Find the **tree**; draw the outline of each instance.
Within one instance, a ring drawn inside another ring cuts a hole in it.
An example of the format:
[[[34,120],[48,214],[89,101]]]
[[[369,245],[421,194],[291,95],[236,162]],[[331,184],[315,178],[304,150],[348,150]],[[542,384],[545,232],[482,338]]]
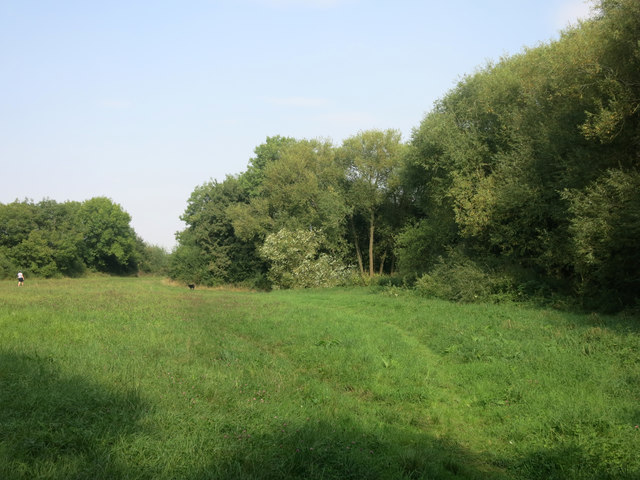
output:
[[[37,207],[31,200],[25,200],[22,202],[17,201],[4,205],[0,204],[0,246],[10,248],[16,246],[24,239],[28,237],[29,233],[37,227]]]
[[[584,298],[591,305],[595,303],[613,310],[631,304],[640,290],[640,253],[638,249],[638,238],[640,238],[640,172],[613,169],[606,172],[583,191],[565,191],[565,196],[571,202],[570,211],[573,215],[570,228],[573,249],[572,254],[574,265],[580,277],[579,287]]]
[[[80,227],[83,237],[83,254],[85,263],[88,267],[101,272],[121,274],[130,273],[136,270],[137,264],[135,255],[136,249],[136,236],[130,225],[131,217],[122,207],[105,197],[96,197],[82,203],[78,213]]]
[[[316,230],[322,229],[327,240],[327,247],[336,252],[342,249],[342,236],[346,214],[346,209],[339,185],[343,172],[335,159],[335,150],[330,142],[315,140],[300,140],[293,144],[289,144],[279,152],[279,158],[267,164],[263,172],[263,178],[256,196],[252,197],[248,203],[231,205],[229,209],[236,235],[246,240],[253,239],[257,244],[261,244],[269,233],[274,233],[282,228]]]
[[[30,274],[48,277],[63,275],[72,276],[81,274],[84,269],[80,248],[82,240],[77,223],[77,211],[80,203],[73,202],[58,203],[52,200],[45,199],[36,204],[28,200],[0,206],[0,246],[7,265],[16,265]],[[14,275],[15,272],[4,272],[4,275]]]
[[[251,158],[247,169],[239,178],[243,190],[251,197],[259,196],[260,192],[260,188],[264,178],[264,172],[266,167],[280,158],[282,153],[286,148],[295,144],[297,140],[290,137],[277,136],[267,137],[265,142],[254,149],[255,157]]]
[[[196,188],[189,198],[187,208],[181,218],[187,225],[186,229],[178,234],[179,246],[173,256],[171,273],[172,277],[208,285],[242,282],[265,271],[264,263],[257,254],[254,243],[235,234],[228,208],[237,205],[244,205],[249,196],[238,177],[228,176],[223,182],[211,181]],[[178,259],[182,259],[187,268],[182,268]]]
[[[169,261],[170,255],[163,247],[156,245],[150,245],[144,242],[140,237],[136,237],[136,241],[137,251],[136,256],[139,270],[143,273],[157,275],[164,275],[168,273]]]
[[[633,0],[602,0],[598,17],[563,32],[560,40],[528,50],[490,65],[465,78],[441,100],[413,134],[405,168],[405,187],[415,193],[417,203],[424,217],[416,226],[405,229],[400,237],[401,254],[406,261],[417,257],[409,252],[411,239],[436,239],[432,233],[439,229],[440,220],[453,217],[455,234],[450,241],[471,258],[507,268],[511,263],[552,283],[569,287],[599,285],[616,269],[617,256],[612,254],[615,245],[630,254],[621,235],[620,242],[604,242],[601,229],[618,229],[616,225],[635,226],[632,213],[634,199],[626,185],[633,185],[633,174],[638,171],[637,147],[640,143],[640,46],[637,41],[640,28],[640,4]],[[588,209],[589,199],[597,198],[604,205],[623,209],[629,217],[613,215],[608,223],[598,208]],[[596,264],[581,258],[587,251],[597,259]],[[635,273],[625,270],[624,277],[637,276],[637,268]],[[422,246],[422,252],[434,252],[428,247]],[[630,282],[623,289],[632,290]]]
[[[346,167],[347,200],[351,213],[351,227],[361,272],[364,276],[364,267],[358,241],[354,220],[354,215],[360,213],[364,215],[368,224],[368,241],[369,276],[374,276],[374,259],[375,231],[381,208],[389,198],[389,184],[391,177],[395,174],[400,162],[402,146],[400,133],[396,130],[389,129],[384,131],[376,130],[365,131],[349,138],[344,141],[340,152],[340,156]]]

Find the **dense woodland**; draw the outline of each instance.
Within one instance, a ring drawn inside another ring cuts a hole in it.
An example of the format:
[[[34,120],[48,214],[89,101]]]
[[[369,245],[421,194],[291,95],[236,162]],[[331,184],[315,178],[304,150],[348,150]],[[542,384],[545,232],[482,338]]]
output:
[[[244,172],[221,181],[212,180],[194,188],[182,218],[188,227],[178,234],[179,246],[171,253],[169,272],[174,279],[206,285],[240,283],[251,286],[288,288],[370,282],[410,286],[423,293],[459,301],[506,297],[571,298],[584,307],[614,310],[637,304],[640,287],[640,2],[636,0],[600,0],[595,17],[563,32],[559,40],[533,47],[483,67],[466,76],[427,113],[406,143],[395,129],[361,131],[337,145],[327,140],[273,136],[257,147]],[[20,266],[45,275],[49,267],[67,276],[88,269],[121,273],[132,270],[140,260],[152,265],[153,252],[134,236],[120,208],[111,204],[117,241],[107,246],[95,232],[104,226],[88,210],[107,199],[93,199],[83,204],[21,203],[0,206],[0,268]],[[19,209],[40,211],[29,223]]]

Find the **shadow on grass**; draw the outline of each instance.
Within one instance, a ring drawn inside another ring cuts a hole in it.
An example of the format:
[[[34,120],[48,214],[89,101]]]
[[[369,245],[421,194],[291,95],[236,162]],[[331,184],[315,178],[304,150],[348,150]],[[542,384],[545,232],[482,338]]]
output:
[[[374,434],[362,429],[347,418],[334,424],[325,420],[317,421],[310,420],[301,424],[282,424],[274,428],[274,433],[255,437],[246,431],[229,431],[227,447],[215,455],[207,468],[192,478],[200,480],[209,479],[279,479],[342,479],[364,480],[441,479],[502,479],[507,477],[495,467],[481,464],[471,453],[455,443],[435,438],[425,434],[415,434],[391,428]]]
[[[81,377],[65,377],[57,370],[54,359],[0,352],[0,478],[5,480],[42,478],[53,479],[104,478],[126,478],[140,476],[140,472],[134,472],[130,465],[121,465],[113,451],[120,437],[135,433],[137,423],[146,407],[135,392],[116,394]]]
[[[519,458],[481,458],[452,441],[436,438],[427,434],[417,434],[390,428],[382,435],[375,436],[364,431],[349,427],[343,422],[338,426],[322,421],[299,425],[286,425],[280,432],[255,438],[245,431],[237,431],[230,435],[227,448],[219,451],[206,470],[184,478],[203,480],[233,479],[244,480],[289,479],[324,480],[337,479],[367,480],[454,479],[511,480],[515,479],[532,480],[636,480],[640,478],[640,472],[621,465],[610,465],[611,457],[604,458],[577,446],[559,446],[537,451]]]
[[[453,441],[392,426],[366,428],[355,418],[345,415],[335,419],[283,420],[272,419],[267,433],[254,433],[230,424],[220,429],[223,439],[217,438],[205,441],[193,453],[194,460],[188,459],[173,472],[165,471],[164,478],[203,479],[394,479],[592,479],[640,479],[639,473],[610,463],[615,456],[599,456],[578,447],[559,446],[532,453],[521,459],[482,458]],[[136,465],[135,459],[127,458],[121,441],[140,432],[139,422],[148,408],[135,392],[114,393],[82,377],[66,377],[56,368],[54,359],[0,352],[0,478],[4,480],[33,479],[86,479],[154,478],[154,473]]]
[[[594,479],[603,480],[636,480],[640,478],[640,472],[623,464],[612,464],[611,460],[615,460],[615,457],[606,459],[594,452],[586,452],[583,448],[573,445],[546,449],[534,452],[512,467],[517,473],[517,478],[525,480],[590,480]]]

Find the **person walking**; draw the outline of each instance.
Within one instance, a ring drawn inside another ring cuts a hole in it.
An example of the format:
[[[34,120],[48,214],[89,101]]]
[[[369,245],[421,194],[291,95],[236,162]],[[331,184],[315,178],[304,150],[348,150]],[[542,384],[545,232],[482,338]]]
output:
[[[22,272],[20,270],[17,275],[18,281],[18,286],[20,287],[24,285],[24,276]]]

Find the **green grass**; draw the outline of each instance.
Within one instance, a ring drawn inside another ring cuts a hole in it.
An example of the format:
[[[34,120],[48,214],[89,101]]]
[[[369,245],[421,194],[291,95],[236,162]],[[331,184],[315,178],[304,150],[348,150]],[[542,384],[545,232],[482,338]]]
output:
[[[186,289],[165,284],[156,278],[94,278],[67,280],[32,280],[19,290],[13,282],[0,283],[0,479],[144,479],[246,479],[257,478],[366,479],[439,478],[547,479],[640,478],[640,322],[635,318],[582,315],[508,305],[458,305],[415,297],[374,294],[368,289],[283,291],[260,293]]]

